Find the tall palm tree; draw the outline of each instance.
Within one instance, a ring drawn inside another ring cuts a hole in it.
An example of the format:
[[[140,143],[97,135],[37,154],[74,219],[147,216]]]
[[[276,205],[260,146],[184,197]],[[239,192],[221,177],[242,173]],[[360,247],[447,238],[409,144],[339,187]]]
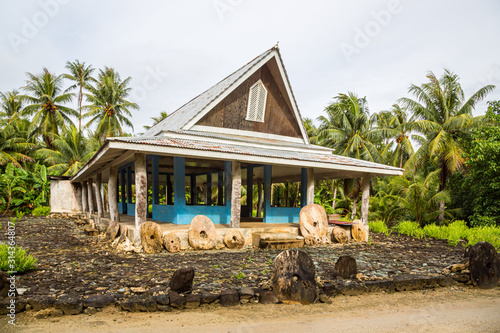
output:
[[[81,131],[82,104],[83,92],[83,88],[87,85],[92,81],[92,74],[95,69],[91,65],[85,66],[85,62],[80,63],[79,59],[73,62],[67,61],[65,68],[69,70],[69,74],[64,75],[65,78],[75,82],[74,84],[67,89],[68,91],[73,89],[78,88],[78,99],[79,121],[79,125],[78,130]]]
[[[28,105],[24,107],[21,113],[24,115],[33,116],[30,130],[35,131],[41,135],[48,148],[53,149],[51,134],[58,134],[62,127],[73,124],[69,116],[78,117],[78,113],[74,110],[68,107],[64,106],[64,104],[72,101],[73,93],[67,93],[62,91],[63,79],[63,75],[58,76],[49,72],[45,67],[42,74],[38,75],[27,73],[28,79],[23,89],[29,94],[20,96]]]
[[[90,85],[85,86],[89,93],[85,94],[87,101],[92,104],[82,107],[89,111],[82,116],[91,118],[86,126],[97,125],[96,134],[102,141],[108,137],[119,136],[123,136],[122,124],[134,129],[130,119],[132,116],[130,110],[139,108],[137,104],[126,100],[131,90],[128,86],[132,78],[128,77],[122,81],[118,73],[112,68],[106,67],[99,71],[98,79],[95,82],[95,87]]]
[[[34,159],[27,155],[29,152],[37,146],[33,143],[27,142],[24,138],[20,136],[15,126],[15,122],[11,122],[3,128],[0,132],[0,165],[5,165],[12,162],[16,167],[21,168],[20,162],[34,162]]]
[[[365,97],[359,99],[352,91],[345,94],[340,94],[334,98],[334,102],[325,108],[326,116],[317,117],[321,124],[318,129],[317,136],[311,139],[312,142],[332,148],[336,154],[365,160],[375,162],[383,163],[383,157],[378,150],[376,145],[383,141],[383,132],[379,131],[372,127],[369,114],[367,102]],[[344,191],[353,201],[352,218],[356,217],[357,203],[361,189],[359,180],[344,180]]]
[[[153,125],[149,126],[150,125],[145,125],[142,127],[146,130],[150,130],[149,129],[157,124],[163,120],[168,117],[168,113],[166,111],[162,111],[158,117],[150,117],[151,120],[153,120]]]
[[[422,136],[412,133],[412,124],[414,120],[408,113],[407,110],[395,103],[390,110],[381,112],[377,114],[378,119],[377,126],[378,130],[382,132],[384,137],[387,139],[386,144],[382,153],[388,163],[394,166],[398,166],[402,168],[404,164],[414,152],[414,149],[411,140],[421,144],[424,140]]]
[[[12,91],[4,93],[0,92],[0,126],[4,126],[9,123],[18,116],[22,108],[22,100],[17,89]]]
[[[313,137],[313,142],[332,148],[337,154],[369,161],[383,163],[383,158],[375,145],[383,139],[382,133],[371,127],[369,119],[369,114],[367,102],[365,97],[359,98],[353,93],[349,92],[348,94],[340,94],[334,98],[334,102],[325,108],[326,116],[322,116],[318,117],[320,124],[317,138]]]
[[[419,86],[415,85],[410,85],[409,92],[415,95],[416,101],[409,98],[401,98],[399,102],[414,113],[416,120],[412,123],[411,127],[426,136],[425,140],[416,153],[411,156],[404,166],[410,172],[414,172],[422,161],[432,159],[440,169],[440,192],[445,190],[448,176],[464,165],[465,161],[463,157],[464,152],[457,139],[459,135],[468,131],[480,121],[479,117],[472,118],[472,111],[478,102],[485,98],[485,96],[495,88],[493,85],[484,86],[474,93],[469,99],[465,99],[464,93],[460,84],[458,75],[446,69],[439,80],[431,71],[426,75],[430,81]],[[440,211],[444,212],[445,200],[440,202]],[[444,213],[440,214],[440,220],[444,220]]]
[[[39,149],[37,152],[37,157],[44,159],[44,163],[49,166],[47,169],[50,174],[69,176],[76,174],[83,166],[95,153],[99,146],[97,140],[93,139],[91,135],[89,139],[87,139],[83,136],[81,131],[77,130],[75,126],[71,126],[65,131],[61,135],[53,134],[53,144],[55,149],[53,150],[46,148]]]

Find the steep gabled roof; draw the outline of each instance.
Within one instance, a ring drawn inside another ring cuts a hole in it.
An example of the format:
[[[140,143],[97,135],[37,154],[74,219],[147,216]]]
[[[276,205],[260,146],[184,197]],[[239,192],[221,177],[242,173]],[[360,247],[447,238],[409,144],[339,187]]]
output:
[[[156,136],[160,134],[164,131],[181,130],[189,130],[220,101],[235,89],[246,79],[270,60],[275,57],[281,72],[291,104],[305,144],[309,144],[309,139],[305,130],[284,66],[277,45],[260,55],[209,89],[199,95],[181,107],[159,123],[153,126],[143,134],[144,137]]]

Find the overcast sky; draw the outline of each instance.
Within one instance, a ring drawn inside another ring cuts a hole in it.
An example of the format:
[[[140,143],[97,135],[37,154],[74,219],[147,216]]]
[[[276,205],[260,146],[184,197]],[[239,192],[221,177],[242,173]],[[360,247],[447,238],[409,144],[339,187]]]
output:
[[[281,52],[302,116],[315,119],[338,93],[350,91],[367,97],[371,113],[387,109],[400,97],[408,96],[408,86],[426,82],[426,73],[430,70],[440,77],[445,67],[458,74],[467,97],[487,83],[499,86],[486,100],[500,100],[500,0],[452,1],[423,1],[411,0],[389,1],[320,1],[202,0],[194,1],[68,0],[2,1],[0,6],[2,14],[0,48],[0,91],[18,89],[25,84],[26,72],[37,74],[45,67],[58,74],[64,73],[66,61],[78,59],[99,68],[106,66],[114,67],[123,78],[131,76],[134,92],[131,98],[139,104],[140,110],[132,114],[135,133],[143,131],[142,125],[151,123],[150,117],[159,115],[161,111],[172,112],[278,42]],[[484,114],[487,105],[483,101],[474,114]]]

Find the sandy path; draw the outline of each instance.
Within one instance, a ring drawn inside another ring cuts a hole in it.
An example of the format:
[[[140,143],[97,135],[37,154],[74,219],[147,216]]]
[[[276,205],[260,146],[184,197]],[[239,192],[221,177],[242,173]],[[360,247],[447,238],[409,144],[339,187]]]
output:
[[[500,288],[489,290],[481,290],[455,287],[431,291],[424,291],[387,294],[375,294],[353,297],[335,297],[332,304],[316,304],[308,306],[294,305],[248,305],[231,308],[201,308],[196,310],[166,313],[127,313],[111,308],[92,316],[82,315],[43,320],[35,320],[29,312],[18,316],[19,323],[15,328],[16,332],[163,332],[269,332],[425,332],[500,332]]]

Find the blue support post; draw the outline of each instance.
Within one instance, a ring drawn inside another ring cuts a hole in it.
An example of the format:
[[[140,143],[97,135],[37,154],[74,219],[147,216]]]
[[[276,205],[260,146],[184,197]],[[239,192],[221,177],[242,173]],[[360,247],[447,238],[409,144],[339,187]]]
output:
[[[174,223],[180,224],[179,215],[186,210],[186,206],[185,183],[185,157],[174,157],[174,196],[175,218]]]
[[[232,162],[230,161],[225,161],[224,164],[224,199],[226,211],[226,223],[230,225],[231,212],[232,203],[231,205],[232,182]]]
[[[271,203],[271,197],[272,175],[272,166],[270,165],[265,165],[264,168],[264,185],[263,183],[264,189],[264,215],[263,222],[266,223],[268,218],[269,213],[270,215]]]
[[[307,168],[301,168],[301,184],[300,188],[301,194],[301,207],[303,207],[307,205]]]
[[[218,188],[218,198],[217,205],[219,206],[223,206],[224,204],[224,171],[219,171],[218,174],[218,184],[217,182]]]
[[[197,198],[196,179],[196,175],[194,174],[193,173],[190,177],[190,181],[191,199],[191,205],[193,205],[197,204]]]
[[[253,215],[253,166],[249,165],[247,167],[247,204],[246,202],[248,213],[248,217],[252,217]]]
[[[121,189],[120,187],[121,193],[121,200],[122,214],[127,214],[127,209],[126,194],[126,171],[127,170],[123,169],[120,171],[121,183]]]
[[[166,183],[167,189],[166,193],[167,197],[166,199],[167,201],[167,205],[172,205],[173,203],[173,191],[171,179],[171,175],[169,174],[167,174],[167,178]]]
[[[212,205],[212,172],[209,172],[207,175],[207,181],[206,185],[207,189],[206,188],[207,194],[207,202],[205,202],[205,204],[210,205]]]
[[[152,202],[153,205],[158,205],[159,203],[159,156],[157,155],[153,155],[155,156],[152,156]]]

